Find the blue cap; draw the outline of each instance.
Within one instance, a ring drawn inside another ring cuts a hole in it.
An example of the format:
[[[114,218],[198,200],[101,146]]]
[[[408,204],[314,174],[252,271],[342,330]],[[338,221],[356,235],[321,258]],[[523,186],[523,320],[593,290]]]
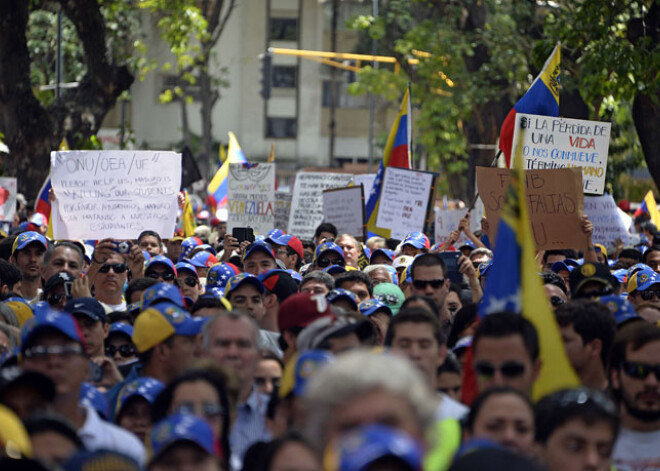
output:
[[[453,353],[458,353],[463,350],[471,346],[473,338],[472,336],[468,336],[462,338],[458,340],[452,349]]]
[[[190,263],[196,267],[200,268],[209,267],[215,265],[218,261],[216,257],[212,254],[206,251],[201,251],[194,254],[192,258],[190,259]]]
[[[211,288],[207,287],[204,294],[201,296],[206,296],[213,297],[217,299],[218,299],[224,298],[224,289],[215,287]]]
[[[107,319],[105,310],[98,300],[86,297],[84,298],[75,298],[68,301],[63,310],[73,315],[81,314],[86,316],[97,322],[107,323]]]
[[[398,458],[406,464],[411,470],[421,470],[423,466],[424,453],[422,445],[402,430],[378,424],[370,424],[350,431],[342,435],[338,441],[333,451],[337,464],[335,468],[339,471],[364,471],[370,468],[371,464],[380,459],[389,456]]]
[[[198,278],[199,277],[195,266],[187,262],[180,262],[175,265],[176,271],[177,269],[177,274],[181,272],[182,271],[187,271],[194,275],[194,276]]]
[[[619,282],[619,283],[623,284],[626,276],[627,276],[627,271],[628,270],[624,269],[613,270],[612,274]]]
[[[632,293],[634,291],[644,291],[648,289],[652,286],[660,283],[660,276],[656,272],[649,268],[635,272],[628,280],[627,289],[628,293]]]
[[[331,265],[323,269],[323,272],[327,273],[331,275],[347,272],[346,268],[339,265]]]
[[[127,402],[134,397],[140,397],[146,400],[151,406],[155,402],[156,398],[165,387],[163,383],[155,378],[147,377],[140,377],[124,385],[124,386],[120,391],[117,398],[117,407],[115,417],[117,417]]]
[[[155,461],[163,452],[171,446],[178,443],[183,442],[195,444],[208,454],[213,456],[217,456],[214,445],[213,431],[207,423],[198,417],[188,414],[174,414],[167,417],[155,424],[151,431],[150,436],[151,447],[153,452],[151,462]]]
[[[360,303],[358,307],[360,312],[361,313],[366,316],[370,316],[374,314],[379,311],[383,311],[391,317],[394,316],[389,306],[378,299],[373,298],[364,301]]]
[[[48,250],[48,241],[44,236],[37,232],[31,231],[27,231],[29,232],[24,232],[17,236],[12,246],[12,256],[18,251],[25,249],[29,244],[33,243],[37,243],[43,246],[44,250]]]
[[[391,265],[385,265],[386,268],[388,272],[389,272],[392,279],[392,283],[397,285],[399,284],[398,279],[398,273],[396,269]]]
[[[225,297],[229,297],[232,291],[236,289],[240,286],[247,283],[253,285],[261,294],[265,294],[265,288],[261,281],[255,276],[251,274],[245,273],[241,273],[231,278],[230,278],[225,287]]]
[[[408,234],[407,234],[401,243],[401,247],[407,245],[411,245],[416,248],[421,249],[425,249],[423,248],[430,249],[430,242],[427,236],[421,232],[413,232]]]
[[[220,288],[224,289],[228,282],[230,278],[237,275],[238,273],[233,267],[225,263],[221,263],[215,265],[210,268],[207,274],[206,281],[206,288]]]
[[[115,322],[110,325],[109,334],[123,334],[131,338],[133,334],[133,327],[125,322]]]
[[[194,249],[198,246],[203,244],[202,240],[196,237],[192,236],[187,238],[182,241],[180,254],[178,260],[179,262],[187,259]]]
[[[294,372],[294,383],[293,392],[295,396],[299,397],[303,395],[307,383],[319,369],[328,363],[334,361],[334,355],[328,351],[324,350],[316,350],[312,349],[300,353],[296,361]]]
[[[613,294],[600,297],[598,300],[606,305],[612,313],[618,326],[631,320],[637,320],[635,319],[644,320],[639,316],[638,316],[632,304],[618,295]]]
[[[167,257],[163,255],[159,255],[154,257],[146,264],[145,269],[145,273],[151,268],[157,265],[164,266],[170,270],[176,275],[176,269],[173,262]]]
[[[568,271],[570,273],[575,267],[568,264],[567,264],[565,260],[561,261],[558,261],[554,263],[551,267],[551,271],[557,274],[561,271],[564,270]]]
[[[395,257],[395,251],[384,248],[378,248],[372,252],[369,258],[370,265],[374,263],[373,260],[377,254],[383,255],[393,262],[393,261]]]
[[[628,279],[630,279],[635,272],[646,269],[650,269],[651,268],[647,265],[642,263],[638,263],[628,268],[627,273]]]
[[[109,416],[109,406],[104,394],[99,391],[99,390],[89,383],[83,382],[81,385],[79,402],[82,404],[88,405],[95,409],[100,416],[106,420]]]
[[[487,261],[489,262],[482,263],[480,264],[478,270],[479,268],[480,277],[483,277],[488,275],[488,271],[489,271],[493,264],[492,260]]]
[[[280,238],[281,236],[285,235],[283,231],[279,229],[275,228],[268,232],[264,240],[271,244],[277,244],[276,240]],[[281,245],[285,245],[287,244],[283,244]]]
[[[348,301],[351,305],[353,310],[358,311],[358,300],[356,295],[352,292],[348,290],[340,288],[335,288],[325,295],[328,302],[332,304],[334,302],[341,299]]]
[[[258,251],[265,253],[274,259],[277,259],[271,245],[265,241],[256,241],[251,244],[247,248],[243,257],[244,262],[248,258],[254,253]]]
[[[459,246],[459,250],[465,247],[468,247],[472,249],[475,249],[475,244],[470,240],[468,240],[464,242]]]
[[[149,350],[174,335],[189,336],[195,336],[199,334],[201,330],[201,325],[193,320],[183,308],[174,304],[167,302],[159,302],[150,306],[139,314],[135,320],[132,340],[138,351],[142,353]]]
[[[343,259],[345,258],[343,250],[340,246],[333,242],[324,242],[317,247],[315,253],[315,260],[319,258],[323,253],[329,251],[333,251],[340,255]]]
[[[184,307],[183,297],[180,290],[177,286],[167,283],[163,283],[161,282],[146,289],[143,293],[141,301],[141,309],[143,310],[157,302],[167,301],[180,307]]]
[[[146,250],[142,250],[142,253],[146,262],[149,262],[152,258],[151,254],[147,251]]]
[[[75,319],[69,313],[56,311],[52,309],[43,309],[27,320],[24,324],[21,331],[21,352],[24,353],[26,347],[34,338],[38,334],[47,329],[55,329],[70,339],[82,344],[82,339]]]
[[[201,244],[196,247],[196,249],[200,249],[200,250],[208,252],[214,255],[217,255],[217,253],[214,247],[209,244]]]
[[[303,278],[301,274],[296,271],[292,269],[288,269],[286,270],[296,282],[301,283]]]

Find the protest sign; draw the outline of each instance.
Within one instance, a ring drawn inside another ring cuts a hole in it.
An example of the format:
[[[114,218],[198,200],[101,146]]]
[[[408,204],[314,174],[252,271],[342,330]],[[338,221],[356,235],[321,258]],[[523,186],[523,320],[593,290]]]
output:
[[[461,209],[446,210],[439,208],[435,208],[435,239],[436,243],[442,243],[448,239],[452,231],[457,230],[460,220],[466,216],[467,208]],[[480,221],[483,216],[483,206],[480,204],[478,208],[476,205],[470,214],[470,230],[474,232],[481,229]],[[455,245],[459,246],[468,241],[467,237],[462,231]]]
[[[626,223],[619,213],[619,209],[611,195],[605,194],[604,196],[592,197],[585,196],[584,201],[584,214],[587,215],[595,227],[591,238],[594,243],[602,244],[607,247],[614,247],[613,242],[617,239],[621,239],[625,245],[629,242],[629,234],[627,228]]]
[[[390,237],[396,239],[403,239],[409,232],[423,231],[424,229],[434,188],[434,173],[424,172],[393,167],[386,167],[378,209],[376,224],[377,228],[389,231]]]
[[[522,152],[525,169],[545,169],[578,167],[582,169],[583,192],[587,194],[602,195],[604,191],[611,123],[542,116],[517,113],[513,139],[514,147],[518,141],[518,136],[522,128],[524,130],[522,138]],[[515,155],[515,148],[511,154]]]
[[[275,220],[274,227],[280,229],[285,232],[288,232],[288,225],[292,198],[292,194],[288,192],[276,191],[275,194],[275,204],[274,208],[275,216]]]
[[[64,151],[51,153],[51,180],[56,199],[53,205],[54,239],[101,239],[105,238],[134,239],[144,230],[153,230],[163,238],[170,238],[174,231],[178,207],[177,197],[181,179],[181,155],[173,152],[151,151]]]
[[[316,227],[324,220],[323,207],[323,190],[347,186],[353,178],[353,174],[310,172],[299,172],[296,176],[289,220],[288,232],[304,240],[312,240]]]
[[[230,163],[227,184],[228,217],[227,222],[227,230],[230,234],[235,227],[249,227],[253,229],[254,233],[264,235],[274,227],[275,221],[274,203],[275,197],[275,163]]]
[[[356,186],[362,184],[364,189],[365,205],[368,199],[373,186],[373,183],[376,177],[375,172],[370,174],[357,174],[354,176],[353,183]]]
[[[583,213],[583,199],[581,175],[580,169],[574,168],[525,171],[526,197],[533,234],[537,248],[543,249],[583,248],[586,244],[586,237],[581,228],[581,217]],[[484,205],[489,227],[489,238],[492,243],[496,243],[496,234],[501,210],[504,205],[510,170],[497,168],[477,167],[476,172],[478,189]]]
[[[323,195],[323,205],[325,217],[324,221],[334,224],[337,228],[339,234],[346,233],[364,241],[365,222],[364,190],[362,185],[334,189],[324,190]]]
[[[10,222],[13,220],[16,209],[17,179],[12,177],[0,177],[0,221],[6,222]]]

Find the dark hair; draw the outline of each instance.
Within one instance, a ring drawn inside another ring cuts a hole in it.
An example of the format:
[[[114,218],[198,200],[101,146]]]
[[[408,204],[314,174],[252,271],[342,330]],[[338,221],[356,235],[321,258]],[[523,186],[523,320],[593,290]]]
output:
[[[50,245],[44,255],[44,266],[47,266],[50,262],[51,257],[53,256],[53,252],[58,248],[62,247],[70,249],[74,251],[80,259],[80,266],[81,270],[84,262],[84,252],[80,245],[80,244],[68,241],[61,241],[54,244],[55,245]]]
[[[140,240],[144,237],[149,236],[154,237],[158,240],[158,244],[162,246],[162,240],[160,236],[157,232],[150,230],[145,230],[140,233],[137,239],[139,245]]]
[[[540,274],[542,281],[544,285],[552,285],[556,286],[561,289],[562,292],[566,295],[568,295],[567,290],[566,284],[561,276],[553,272],[548,272]]]
[[[323,283],[329,291],[333,290],[335,286],[335,279],[329,274],[319,270],[306,273],[303,278],[298,287],[299,292],[305,284],[310,281],[317,281]]]
[[[296,256],[296,260],[295,267],[296,270],[299,270],[303,263],[303,258],[301,258],[299,254],[291,247],[287,245],[285,246],[281,246],[286,249],[287,256]]]
[[[416,257],[413,261],[409,268],[408,272],[414,281],[415,273],[415,268],[420,267],[426,267],[441,266],[444,277],[446,274],[446,266],[444,261],[440,255],[436,253],[425,253]]]
[[[314,448],[309,444],[303,436],[294,432],[290,432],[280,438],[267,442],[259,441],[249,447],[245,454],[242,471],[270,471],[275,457],[285,446],[291,443],[296,443],[306,447],[316,455]]]
[[[412,308],[411,304],[416,304],[420,301],[428,305],[429,309],[426,310],[438,318],[440,310],[437,304],[431,297],[424,295],[412,295],[405,300],[400,307],[400,311],[405,309]]]
[[[472,325],[477,321],[478,305],[473,303],[465,305],[460,309],[457,312],[454,317],[452,325],[448,336],[447,345],[449,348],[453,348],[459,339],[459,335],[466,329]]]
[[[651,253],[656,251],[660,251],[660,246],[654,245],[650,247],[643,253],[642,258],[642,263],[647,264],[648,258]]]
[[[133,316],[129,312],[125,311],[113,311],[107,314],[107,323],[112,324],[118,322],[124,322],[132,326],[134,320]]]
[[[437,342],[439,347],[444,346],[445,340],[439,320],[426,309],[418,307],[411,307],[409,308],[401,309],[397,315],[392,318],[387,330],[384,341],[384,345],[390,347],[392,344],[397,326],[404,323],[429,324],[432,333]]]
[[[650,214],[646,212],[641,212],[640,214],[634,217],[634,223],[635,225],[639,225],[642,223],[651,219]]]
[[[449,373],[455,373],[461,375],[462,369],[460,364],[453,352],[449,352],[444,362],[437,369],[436,376],[446,372]]]
[[[646,322],[636,322],[628,327],[619,331],[615,338],[611,354],[610,363],[611,370],[616,370],[620,369],[622,364],[626,361],[626,353],[629,346],[634,352],[651,343],[660,341],[660,327]]]
[[[11,235],[0,240],[0,258],[7,261],[9,260],[12,254],[13,244],[18,235]]]
[[[617,409],[614,403],[604,393],[584,387],[573,389],[568,389],[545,396],[536,404],[535,411],[535,439],[537,443],[545,444],[556,429],[560,427],[570,420],[578,419],[589,425],[593,425],[597,422],[606,422],[611,426],[615,440],[618,433],[620,423]]]
[[[15,285],[22,280],[22,274],[20,270],[14,265],[4,259],[0,259],[0,285],[7,285],[9,291],[13,291]]]
[[[457,284],[453,282],[451,282],[449,286],[449,292],[453,292],[457,294],[459,298],[460,300],[461,298],[462,290],[460,286]]]
[[[324,222],[324,223],[319,224],[316,229],[314,234],[314,238],[318,238],[322,232],[327,232],[333,234],[333,237],[336,238],[338,234],[338,230],[337,230],[336,226],[331,223]]]
[[[555,317],[559,326],[564,327],[572,325],[574,330],[582,339],[583,345],[589,343],[595,339],[600,339],[602,344],[601,351],[601,361],[605,369],[607,369],[608,364],[616,331],[616,322],[609,309],[606,305],[600,302],[587,299],[577,299],[561,305],[555,310]]]
[[[216,391],[218,395],[221,408],[222,432],[220,439],[224,469],[230,469],[229,465],[230,451],[229,445],[230,425],[231,416],[230,411],[230,405],[235,397],[230,402],[229,380],[223,370],[207,367],[203,368],[194,368],[186,371],[169,383],[165,388],[157,397],[151,409],[152,422],[156,423],[169,415],[169,410],[172,404],[174,393],[181,384],[186,383],[200,381],[204,381],[211,385]]]
[[[356,282],[365,284],[367,288],[370,297],[373,296],[373,282],[370,276],[362,271],[356,270],[350,270],[345,272],[338,275],[335,279],[335,288],[342,288],[342,285],[347,282],[355,283]]]
[[[555,255],[564,255],[566,258],[575,259],[577,258],[577,254],[574,250],[570,249],[553,249],[549,250],[546,250],[543,256],[543,264],[545,264],[550,256]]]
[[[516,389],[509,387],[504,387],[500,386],[489,389],[483,392],[476,397],[472,403],[470,410],[464,420],[464,424],[466,431],[472,433],[474,425],[481,411],[489,399],[494,396],[503,395],[513,395],[518,397],[521,401],[527,405],[533,418],[534,416],[534,406],[527,395]]]
[[[77,450],[83,450],[85,447],[75,428],[69,422],[66,418],[52,413],[46,413],[32,416],[28,418],[24,421],[25,429],[30,437],[37,434],[47,432],[54,432],[64,437],[75,445]]]
[[[658,230],[656,226],[651,220],[649,220],[639,223],[640,231],[647,231],[654,236],[658,234]]]
[[[212,295],[203,295],[198,297],[198,298],[190,309],[190,314],[192,315],[198,311],[205,308],[217,308],[227,311],[226,307],[222,303],[219,299]]]
[[[157,284],[158,284],[158,280],[144,277],[134,278],[128,283],[124,293],[124,297],[127,303],[131,305],[131,301],[132,295],[136,292],[143,291]]]
[[[473,351],[476,351],[479,340],[483,337],[490,337],[499,338],[517,335],[521,336],[526,350],[534,362],[539,356],[539,341],[537,332],[533,324],[521,315],[507,311],[484,316],[481,320],[473,337],[472,346]]]

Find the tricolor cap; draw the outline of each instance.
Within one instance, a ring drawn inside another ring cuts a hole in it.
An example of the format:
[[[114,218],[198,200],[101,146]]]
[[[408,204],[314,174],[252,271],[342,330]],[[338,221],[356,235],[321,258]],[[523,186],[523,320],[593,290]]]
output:
[[[358,300],[356,295],[352,292],[348,290],[340,288],[335,288],[326,294],[327,301],[331,304],[339,300],[346,300],[351,306],[354,311],[358,311]]]
[[[323,269],[323,272],[333,275],[347,272],[347,268],[339,265],[331,265]]]
[[[166,302],[159,302],[142,311],[137,317],[134,324],[134,330],[132,338],[134,344],[140,353],[147,351],[174,335],[191,336],[199,335],[201,326],[197,323],[180,307],[174,304]]]
[[[277,259],[271,245],[265,241],[256,241],[248,246],[243,257],[244,262],[248,258],[254,253],[260,251],[270,256],[274,259]]]
[[[291,247],[300,257],[302,259],[304,259],[304,250],[303,245],[300,239],[294,235],[288,234],[283,234],[280,236],[275,238],[269,237],[273,244],[278,245]]]
[[[74,341],[83,344],[83,341],[77,323],[71,315],[65,312],[56,311],[52,309],[44,309],[26,321],[21,330],[21,353],[24,353],[26,348],[38,334],[46,330],[55,330]]]
[[[644,320],[639,316],[638,316],[632,304],[618,295],[613,294],[600,297],[598,301],[604,303],[612,313],[616,322],[617,326],[621,326],[623,324],[633,320]]]
[[[405,255],[400,255],[399,257],[395,258],[393,262],[393,267],[394,265],[395,269],[402,268],[407,268],[413,262],[414,258],[414,257],[409,256]]]
[[[236,290],[240,286],[244,284],[250,284],[256,288],[262,295],[265,293],[265,288],[261,281],[255,276],[251,274],[245,273],[241,273],[231,278],[230,278],[225,287],[225,297],[228,298],[232,291]]]
[[[46,251],[48,248],[48,244],[47,240],[44,236],[37,232],[30,231],[28,232],[24,232],[17,236],[12,246],[12,255],[15,255],[16,252],[24,249],[30,244],[35,243],[40,244]]]
[[[369,258],[369,263],[372,264],[374,263],[374,258],[378,255],[382,255],[392,262],[394,261],[395,257],[395,251],[384,248],[378,248],[372,252]]]
[[[461,244],[458,248],[461,250],[465,248],[475,249],[475,245],[471,240],[467,240]]]
[[[180,290],[177,286],[167,283],[163,283],[161,282],[147,288],[143,293],[141,300],[141,309],[143,310],[156,303],[161,302],[167,302],[172,303],[182,308],[184,307],[183,297]]]
[[[182,229],[178,227],[174,229],[173,236],[168,240],[173,241],[182,241],[185,239],[185,235],[183,230]]]
[[[194,251],[196,252],[195,255],[200,251],[205,251],[210,253],[214,255],[218,255],[214,247],[209,244],[203,243],[195,248]]]
[[[178,443],[189,443],[197,446],[205,452],[212,456],[217,456],[214,444],[214,438],[212,429],[205,421],[191,414],[174,414],[165,418],[153,426],[150,435],[150,442],[152,451],[151,464],[155,461],[168,449],[172,446]]]
[[[385,265],[386,270],[388,271],[394,284],[398,285],[398,274],[397,269],[390,265]]]
[[[196,267],[202,268],[205,267],[210,267],[218,263],[217,258],[212,253],[205,251],[199,251],[190,259],[190,263]]]
[[[630,279],[634,273],[635,273],[641,270],[649,269],[651,268],[647,265],[642,263],[638,263],[628,268],[627,273],[627,278]]]
[[[194,249],[196,247],[203,244],[203,241],[197,237],[192,236],[184,239],[181,245],[181,251],[178,260],[179,262],[187,259]]]
[[[660,284],[660,276],[654,271],[649,268],[637,272],[632,275],[628,281],[627,288],[628,293],[632,293],[634,291],[644,291],[648,289],[652,286],[656,284]]]
[[[180,262],[175,265],[177,271],[177,275],[178,274],[183,271],[186,271],[192,274],[197,278],[199,278],[196,267],[190,263],[186,262]]]
[[[619,269],[612,271],[612,275],[622,284],[625,282],[627,274],[627,270],[625,269]]]
[[[16,317],[18,321],[20,327],[22,327],[28,319],[32,318],[34,314],[31,306],[23,298],[16,296],[7,298],[3,303],[9,307],[12,310]]]
[[[145,274],[148,270],[154,266],[159,265],[164,266],[173,272],[176,277],[177,272],[173,262],[167,257],[163,255],[159,255],[152,258],[148,262],[145,267]]]
[[[120,391],[117,400],[117,408],[115,413],[115,417],[118,417],[126,404],[129,400],[135,397],[139,397],[145,399],[151,406],[155,402],[156,398],[165,387],[162,382],[154,378],[148,377],[140,377],[126,384]]]
[[[126,336],[130,339],[133,334],[133,326],[128,324],[124,322],[115,322],[110,325],[108,336],[109,335],[117,334]]]
[[[561,271],[565,270],[566,271],[571,272],[575,267],[568,264],[567,264],[565,260],[561,260],[563,261],[558,261],[554,263],[551,267],[551,271],[557,274]]]
[[[37,212],[35,212],[29,219],[30,223],[35,225],[36,226],[43,226],[48,224],[48,219],[44,214]]]
[[[595,251],[604,255],[607,260],[608,255],[607,250],[603,244],[594,244]]]
[[[104,394],[92,385],[84,381],[81,385],[79,403],[90,406],[104,419],[109,418],[109,406]]]
[[[300,353],[296,360],[294,374],[294,379],[293,392],[295,396],[300,397],[304,394],[305,388],[308,382],[313,376],[318,371],[324,366],[334,360],[334,355],[328,351],[324,350],[308,350]]]
[[[275,294],[278,298],[279,302],[281,302],[298,291],[298,284],[287,270],[277,269],[272,269],[259,275],[258,278],[262,283],[266,290]]]
[[[407,245],[411,245],[418,249],[430,249],[430,242],[427,236],[421,232],[413,232],[408,234],[407,234],[401,243],[401,247]]]
[[[271,244],[276,244],[275,239],[277,239],[284,235],[286,233],[280,229],[275,228],[275,229],[270,230],[266,235],[264,239],[266,241]],[[285,244],[279,244],[282,245],[287,245]]]
[[[296,271],[292,269],[287,269],[286,271],[290,273],[291,277],[299,284],[301,283],[303,278],[301,274]]]
[[[345,258],[343,250],[339,245],[333,242],[324,242],[317,247],[315,252],[315,256],[314,260],[316,260],[324,253],[328,251],[333,251],[340,255],[343,259]]]
[[[233,265],[225,263],[220,263],[212,266],[208,271],[206,279],[206,288],[220,288],[224,289],[230,279],[238,274],[239,270]]]
[[[358,307],[360,312],[361,313],[366,316],[370,316],[380,311],[386,313],[390,317],[394,316],[393,315],[392,311],[388,305],[377,299],[372,298],[364,301],[360,303]]]

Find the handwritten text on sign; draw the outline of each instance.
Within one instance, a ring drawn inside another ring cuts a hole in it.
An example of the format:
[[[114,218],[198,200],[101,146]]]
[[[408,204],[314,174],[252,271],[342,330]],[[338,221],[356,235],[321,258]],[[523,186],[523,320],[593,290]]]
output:
[[[291,208],[292,194],[288,192],[276,191],[275,194],[275,204],[274,208],[275,216],[275,220],[274,227],[288,233],[288,225],[290,212]]]
[[[59,239],[101,239],[105,238],[134,239],[144,230],[153,230],[165,238],[171,237],[174,231],[178,207],[177,200],[181,177],[181,155],[173,152],[147,151],[67,151],[51,153],[51,180],[56,199],[53,205],[54,217],[54,238]]]
[[[579,169],[534,170],[525,171],[526,197],[533,235],[538,249],[584,248],[587,239],[581,229],[581,217],[583,213],[583,198],[581,176]],[[496,233],[500,217],[500,213],[504,205],[510,170],[494,168],[477,167],[477,186],[484,205],[489,227],[489,237],[492,242],[496,242]]]
[[[353,178],[353,174],[326,173],[314,172],[299,172],[296,176],[290,214],[288,232],[302,239],[312,240],[316,227],[324,220],[323,207],[323,190],[347,186]]]
[[[385,172],[379,205],[376,224],[378,228],[390,229],[391,237],[395,239],[403,239],[409,232],[423,231],[426,217],[427,210],[433,184],[434,174],[392,167],[387,167]]]
[[[346,233],[360,239],[364,238],[364,219],[363,188],[362,185],[323,191],[323,204],[325,216],[325,221],[334,224],[340,234]]]
[[[607,247],[613,247],[613,243],[618,237],[626,244],[629,240],[629,236],[626,224],[622,218],[613,197],[606,193],[605,195],[596,197],[585,197],[584,202],[584,213],[587,215],[594,226],[592,237],[593,242],[605,245]]]
[[[461,219],[465,217],[467,212],[467,208],[461,209],[445,210],[440,208],[436,208],[435,221],[435,239],[436,243],[441,243],[446,241],[449,237],[452,231],[457,230]],[[475,206],[470,215],[470,229],[473,233],[481,228],[481,219],[483,216],[483,206],[479,204],[479,207]],[[463,231],[461,231],[457,240],[455,246],[461,246],[469,240]]]
[[[227,229],[230,233],[235,227],[252,227],[255,233],[264,235],[274,227],[275,218],[274,207],[275,179],[275,164],[271,163],[246,164],[240,163],[232,163],[229,168],[228,181],[228,216]]]
[[[581,167],[583,175],[583,193],[602,195],[604,191],[610,134],[611,123],[580,120],[533,115],[519,113],[516,117],[516,125],[514,133],[514,148],[518,140],[518,135],[523,129],[522,150],[525,169],[543,169]]]

